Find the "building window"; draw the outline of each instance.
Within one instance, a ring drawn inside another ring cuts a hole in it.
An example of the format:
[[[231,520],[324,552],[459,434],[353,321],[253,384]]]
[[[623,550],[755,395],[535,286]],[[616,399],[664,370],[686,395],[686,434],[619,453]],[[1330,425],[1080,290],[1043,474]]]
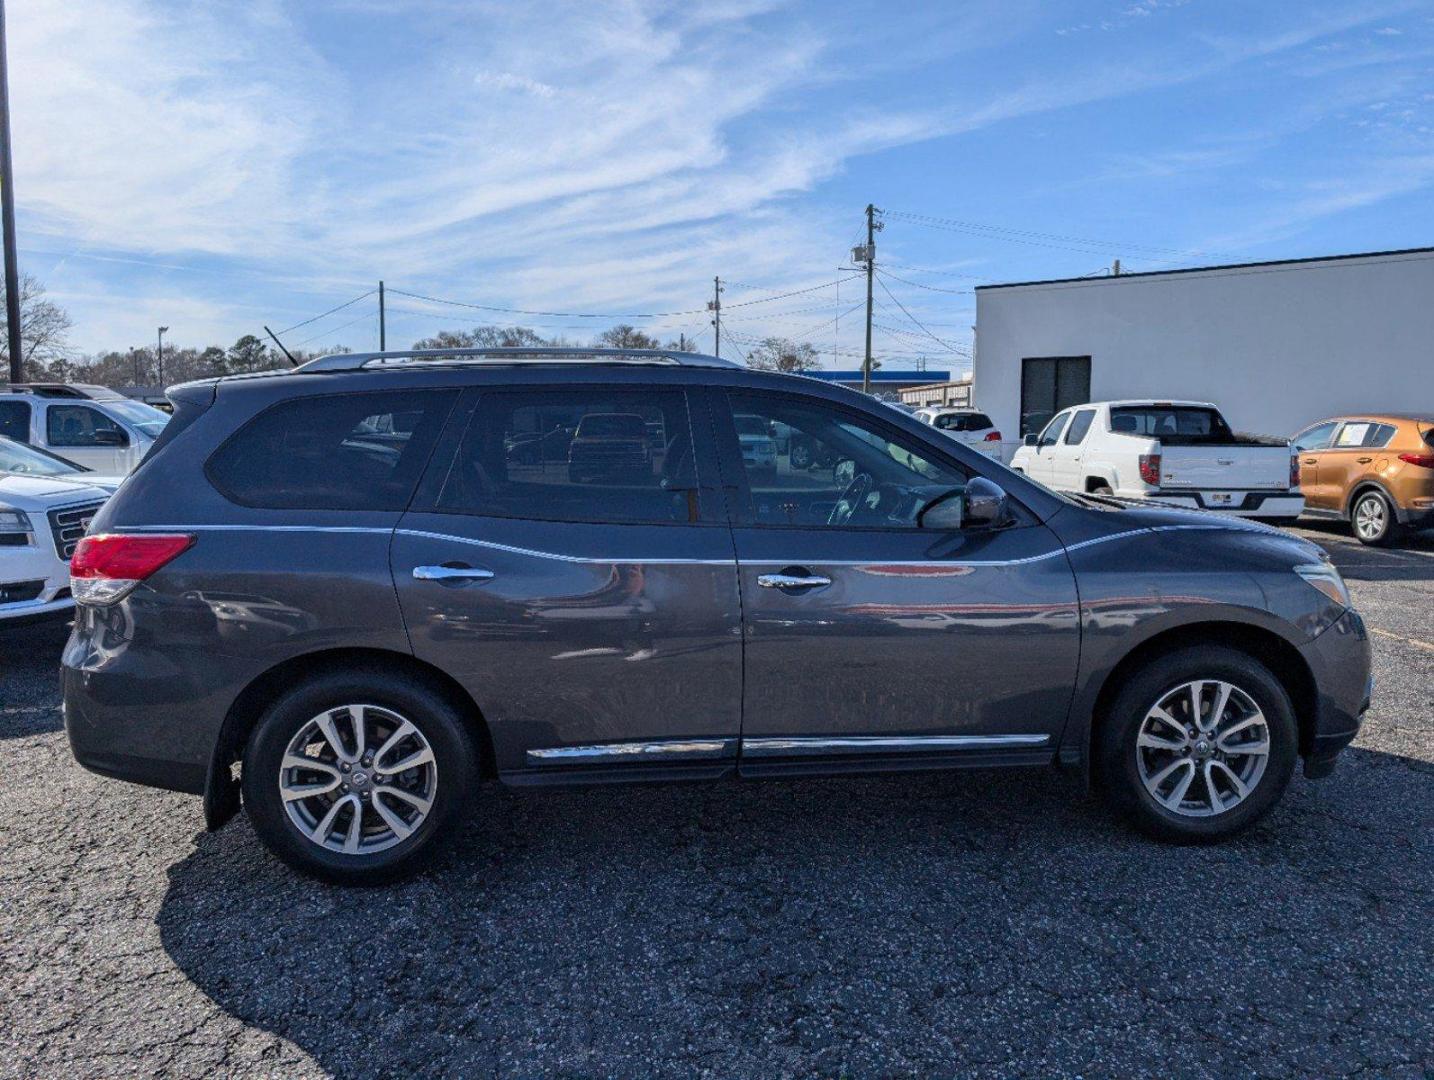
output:
[[[1057,412],[1074,405],[1084,404],[1090,400],[1091,356],[1073,357],[1030,357],[1022,359],[1020,435],[1040,431]]]

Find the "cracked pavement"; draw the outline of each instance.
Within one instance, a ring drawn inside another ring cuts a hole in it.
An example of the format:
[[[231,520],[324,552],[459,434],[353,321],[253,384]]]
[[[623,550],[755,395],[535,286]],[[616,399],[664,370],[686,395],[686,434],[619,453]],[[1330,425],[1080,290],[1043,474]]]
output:
[[[433,872],[394,888],[343,891],[298,878],[268,856],[242,816],[217,834],[203,833],[199,800],[101,779],[73,763],[61,729],[56,669],[63,631],[0,632],[0,1076],[615,1076],[885,1076],[1434,1077],[1434,537],[1405,550],[1367,552],[1333,528],[1301,530],[1334,552],[1372,629],[1378,690],[1363,732],[1327,781],[1294,780],[1281,806],[1250,833],[1217,848],[1154,845],[1121,826],[1070,777],[1034,771],[516,793],[488,785],[462,840]]]

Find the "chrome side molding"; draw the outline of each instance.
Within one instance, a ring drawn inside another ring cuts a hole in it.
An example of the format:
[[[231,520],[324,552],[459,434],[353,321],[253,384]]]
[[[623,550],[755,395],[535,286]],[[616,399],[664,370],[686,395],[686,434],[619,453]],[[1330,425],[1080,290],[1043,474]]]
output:
[[[563,765],[582,766],[660,761],[693,761],[734,756],[738,740],[734,738],[666,740],[644,742],[630,742],[533,749],[525,752],[528,765]]]
[[[1050,741],[1049,734],[1005,734],[995,735],[800,737],[770,737],[748,738],[742,740],[742,755],[755,757],[847,755],[889,752],[928,752],[1022,748],[1042,746]]]

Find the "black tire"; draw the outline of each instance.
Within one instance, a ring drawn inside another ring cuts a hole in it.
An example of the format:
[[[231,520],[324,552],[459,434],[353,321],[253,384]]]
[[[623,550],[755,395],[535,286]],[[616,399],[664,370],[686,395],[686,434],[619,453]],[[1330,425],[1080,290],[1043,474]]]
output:
[[[284,693],[265,712],[251,734],[243,757],[242,784],[243,801],[259,838],[286,864],[306,875],[338,884],[363,885],[392,881],[416,873],[451,839],[471,803],[479,780],[478,753],[461,717],[444,696],[421,682],[366,668],[317,676]],[[280,788],[281,763],[290,743],[310,721],[327,710],[361,704],[387,710],[412,723],[431,749],[436,773],[430,809],[413,832],[382,851],[348,854],[323,847],[308,837],[289,816]]]
[[[1367,546],[1382,547],[1391,545],[1398,537],[1400,530],[1394,505],[1379,489],[1368,489],[1359,493],[1350,506],[1351,530],[1356,539]],[[1366,505],[1371,520],[1376,518],[1383,526],[1372,532],[1361,518],[1361,511]]]
[[[812,467],[813,462],[811,448],[803,444],[799,443],[790,447],[789,456],[790,467],[795,470],[804,471]]]
[[[1198,843],[1216,841],[1238,833],[1263,817],[1281,797],[1292,775],[1298,754],[1298,728],[1288,693],[1269,669],[1246,653],[1220,646],[1194,646],[1159,656],[1126,679],[1101,722],[1096,755],[1099,780],[1107,798],[1117,810],[1144,833],[1163,840]],[[1264,770],[1249,794],[1226,810],[1202,818],[1177,813],[1158,802],[1142,781],[1137,740],[1148,712],[1168,694],[1192,680],[1219,680],[1232,684],[1251,699],[1264,715],[1270,749]]]
[[[1104,483],[1098,483],[1088,488],[1088,493],[1098,495],[1109,496],[1113,496],[1113,489],[1108,485]]]

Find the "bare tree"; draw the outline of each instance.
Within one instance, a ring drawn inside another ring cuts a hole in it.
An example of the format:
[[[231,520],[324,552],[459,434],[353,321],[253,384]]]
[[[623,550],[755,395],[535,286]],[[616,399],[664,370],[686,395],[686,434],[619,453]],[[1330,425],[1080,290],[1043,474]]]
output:
[[[68,333],[73,324],[65,309],[45,298],[45,288],[36,278],[27,274],[22,276],[20,283],[22,362],[25,377],[32,380],[65,379],[70,377],[73,355],[68,343]],[[8,339],[0,342],[0,355],[7,366],[9,362]],[[0,283],[0,301],[4,298],[4,285]]]
[[[657,339],[627,324],[620,324],[603,332],[595,341],[595,346],[622,349],[659,349],[661,345]]]
[[[476,327],[471,331],[442,331],[433,337],[414,342],[413,349],[505,348],[525,348],[546,346],[552,343],[529,328],[520,326],[503,327],[485,325]]]
[[[747,362],[749,367],[760,370],[788,372],[803,372],[820,367],[818,352],[811,344],[778,337],[767,337],[748,354]]]

